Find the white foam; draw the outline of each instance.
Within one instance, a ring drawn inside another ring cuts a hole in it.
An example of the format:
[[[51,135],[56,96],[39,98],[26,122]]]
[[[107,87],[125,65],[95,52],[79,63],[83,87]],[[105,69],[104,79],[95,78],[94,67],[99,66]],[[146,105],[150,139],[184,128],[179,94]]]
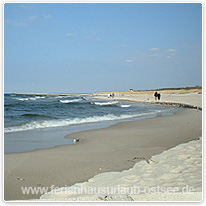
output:
[[[35,96],[36,99],[41,99],[45,98],[45,96]]]
[[[13,98],[11,99],[22,101],[28,101],[30,99],[28,98]]]
[[[131,107],[131,105],[120,105],[120,107],[125,108]]]
[[[69,103],[78,102],[82,100],[80,99],[74,99],[70,100],[59,100],[59,102],[64,103]]]
[[[36,98],[29,98],[29,100],[36,100]]]
[[[131,107],[131,105],[122,104],[121,105],[119,101],[111,101],[107,102],[92,102],[91,104],[97,105],[100,106],[106,106],[115,105],[120,107],[125,108]]]
[[[51,99],[53,98],[57,99],[55,98],[67,98],[72,96],[69,95],[66,95],[62,96],[58,96],[50,97]]]
[[[94,102],[91,104],[100,105],[98,106],[103,106],[114,105],[119,104],[119,101],[111,101],[109,102]]]
[[[132,114],[123,114],[118,116],[116,115],[110,114],[102,116],[95,116],[84,118],[65,119],[46,120],[44,120],[29,122],[26,123],[21,125],[4,128],[4,131],[5,133],[22,131],[26,130],[39,129],[46,128],[59,127],[73,125],[77,124],[90,123],[98,122],[107,121],[119,120],[132,118],[137,117],[141,117],[145,115],[157,114],[154,112],[150,113]]]
[[[14,100],[22,101],[26,101],[30,100],[34,101],[38,99],[42,99],[46,97],[42,96],[43,97],[40,96],[34,96],[36,97],[22,98],[11,98]]]

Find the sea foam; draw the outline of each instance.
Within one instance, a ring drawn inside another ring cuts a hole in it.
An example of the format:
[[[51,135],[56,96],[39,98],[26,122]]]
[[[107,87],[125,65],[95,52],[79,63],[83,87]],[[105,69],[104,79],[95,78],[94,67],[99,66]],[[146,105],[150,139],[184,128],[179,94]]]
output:
[[[126,119],[137,117],[141,117],[149,115],[154,115],[158,112],[151,112],[149,113],[144,113],[138,114],[140,113],[132,114],[125,114],[117,115],[111,114],[100,116],[95,116],[83,118],[64,119],[46,120],[42,120],[29,122],[21,124],[14,126],[6,127],[4,130],[5,133],[22,131],[26,130],[39,129],[56,127],[60,127],[78,124],[91,123],[106,121],[110,121]]]
[[[59,102],[64,103],[72,103],[81,101],[83,99],[72,99],[70,100],[59,100]]]

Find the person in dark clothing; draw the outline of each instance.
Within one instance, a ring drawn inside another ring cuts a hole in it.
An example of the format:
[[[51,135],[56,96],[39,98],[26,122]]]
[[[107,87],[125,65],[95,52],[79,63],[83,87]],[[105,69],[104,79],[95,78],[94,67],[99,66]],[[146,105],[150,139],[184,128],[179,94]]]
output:
[[[154,94],[155,100],[158,100],[156,99],[160,100],[161,96],[161,94],[156,92]]]

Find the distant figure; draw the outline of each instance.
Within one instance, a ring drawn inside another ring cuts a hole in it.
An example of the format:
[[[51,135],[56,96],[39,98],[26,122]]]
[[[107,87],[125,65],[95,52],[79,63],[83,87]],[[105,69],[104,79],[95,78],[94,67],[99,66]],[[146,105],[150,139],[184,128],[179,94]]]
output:
[[[108,94],[108,98],[114,98],[114,93],[110,94]]]
[[[156,91],[154,94],[155,100],[157,100],[157,97],[158,93]]]
[[[154,93],[155,99],[156,101],[157,99],[160,100],[161,96],[161,94],[156,92]]]

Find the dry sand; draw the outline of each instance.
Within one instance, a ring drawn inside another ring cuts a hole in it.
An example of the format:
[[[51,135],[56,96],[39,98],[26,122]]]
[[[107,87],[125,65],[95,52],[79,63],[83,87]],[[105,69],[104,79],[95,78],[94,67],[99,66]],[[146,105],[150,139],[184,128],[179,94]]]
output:
[[[25,200],[39,198],[41,194],[35,195],[23,195],[20,187],[51,187],[53,184],[56,187],[71,186],[76,183],[85,181],[100,173],[111,171],[120,171],[132,168],[137,161],[143,159],[147,160],[151,157],[177,145],[188,142],[191,140],[198,139],[202,134],[202,112],[194,109],[186,109],[183,111],[179,112],[172,116],[167,116],[141,120],[130,122],[123,122],[108,128],[76,133],[68,136],[68,138],[79,138],[80,142],[74,145],[60,146],[54,148],[38,150],[24,153],[10,154],[6,154],[4,158],[4,174],[5,178],[4,183],[4,190],[5,200]],[[199,99],[198,105],[201,105],[201,99]]]
[[[163,103],[174,105],[179,103],[193,106],[197,107],[202,108],[202,93],[198,92],[191,92],[185,93],[179,92],[181,93],[176,92],[170,93],[166,93],[165,90],[162,94],[160,91],[161,96],[161,100],[159,101],[155,101],[154,95],[153,97],[154,92],[144,93],[146,94],[131,92],[121,92],[115,93],[114,92],[115,96],[114,98],[109,98],[109,99],[118,100],[133,101],[142,103],[159,104],[165,104]],[[99,93],[92,95],[95,97],[101,99],[108,100],[108,95],[109,94],[113,93],[112,92],[108,92],[108,93]]]
[[[181,144],[158,155],[153,156],[148,162],[143,160],[135,164],[133,168],[119,172],[108,172],[97,175],[85,182],[76,184],[71,187],[59,188],[41,196],[41,200],[42,200],[81,201],[137,201],[202,201],[202,195],[201,193],[202,189],[202,141],[201,138],[198,140],[188,142],[190,143]],[[92,195],[87,193],[93,190],[97,192]],[[104,194],[100,191],[105,191],[104,190],[109,192]]]

